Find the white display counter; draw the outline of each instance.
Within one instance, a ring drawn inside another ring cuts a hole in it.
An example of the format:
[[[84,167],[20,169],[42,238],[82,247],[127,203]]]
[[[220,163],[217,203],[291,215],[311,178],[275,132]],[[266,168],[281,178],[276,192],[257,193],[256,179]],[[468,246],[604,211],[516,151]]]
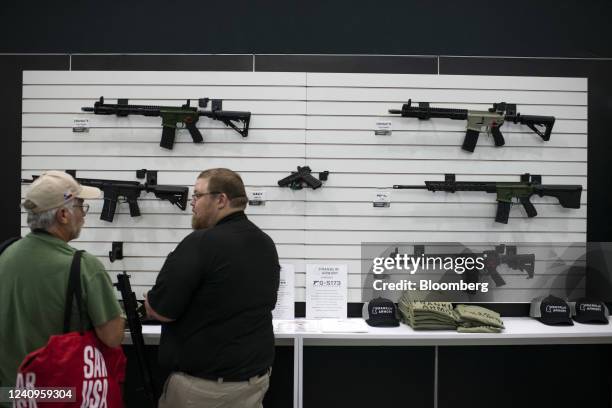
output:
[[[503,320],[506,329],[501,333],[461,333],[449,330],[417,331],[401,323],[399,327],[385,328],[378,328],[365,325],[354,325],[368,332],[323,332],[321,321],[298,319],[294,321],[274,321],[276,344],[280,346],[290,345],[294,347],[294,408],[302,408],[303,372],[303,348],[309,346],[433,346],[440,346],[517,345],[602,344],[612,344],[612,325],[583,324],[575,322],[574,326],[547,326],[534,319],[527,317],[507,317]],[[158,345],[161,333],[161,325],[147,325],[142,327],[146,345]],[[125,333],[124,344],[132,344],[129,332]],[[357,323],[362,319],[348,319]]]

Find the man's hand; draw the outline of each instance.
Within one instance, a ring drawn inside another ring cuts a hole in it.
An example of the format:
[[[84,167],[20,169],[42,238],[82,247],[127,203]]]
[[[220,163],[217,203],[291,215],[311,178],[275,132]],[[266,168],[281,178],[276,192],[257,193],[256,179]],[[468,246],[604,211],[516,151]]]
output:
[[[171,319],[158,314],[151,306],[148,301],[148,292],[144,294],[144,303],[147,315],[149,318],[157,320],[163,323],[166,323],[174,321],[176,319]]]

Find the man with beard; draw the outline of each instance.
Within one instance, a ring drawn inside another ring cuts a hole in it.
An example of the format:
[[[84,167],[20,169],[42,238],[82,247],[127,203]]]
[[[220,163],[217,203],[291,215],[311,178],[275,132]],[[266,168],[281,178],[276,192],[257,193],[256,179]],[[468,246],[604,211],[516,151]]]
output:
[[[76,249],[66,244],[79,236],[89,206],[83,200],[100,197],[100,189],[79,185],[70,174],[58,171],[47,171],[34,181],[27,192],[23,206],[27,212],[27,223],[31,230],[28,235],[7,247],[0,257],[0,342],[0,387],[14,387],[18,367],[26,355],[46,344],[50,336],[63,333],[65,302],[71,263]],[[124,318],[109,277],[100,261],[95,256],[84,252],[81,259],[81,290],[83,297],[84,329],[89,330],[93,326],[99,339],[109,347],[119,346],[123,340]],[[80,328],[77,309],[72,307],[71,330]]]
[[[249,220],[244,213],[248,201],[242,180],[238,174],[228,169],[219,168],[203,171],[196,180],[191,204],[193,212],[192,223],[193,231],[170,253],[145,301],[148,314],[163,323],[159,352],[160,364],[171,371],[159,401],[159,407],[207,406],[241,408],[261,407],[263,398],[267,390],[274,356],[274,338],[271,313],[276,303],[280,268],[276,249],[273,240]]]

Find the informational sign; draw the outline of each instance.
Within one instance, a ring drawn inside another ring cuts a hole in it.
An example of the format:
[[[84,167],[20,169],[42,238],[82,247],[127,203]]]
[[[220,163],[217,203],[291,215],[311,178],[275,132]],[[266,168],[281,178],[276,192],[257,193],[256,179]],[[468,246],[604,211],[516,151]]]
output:
[[[307,265],[306,278],[306,319],[312,319],[325,318],[346,319],[347,315],[348,279],[347,272],[348,268],[346,264],[311,264]]]
[[[262,190],[257,190],[259,191],[251,191],[247,192],[249,205],[256,206],[265,205],[266,198],[266,192]]]
[[[375,135],[378,136],[391,136],[392,134],[392,122],[388,120],[377,120],[375,124]]]
[[[295,316],[295,305],[294,307],[295,299],[295,266],[292,264],[281,264],[279,288],[277,294],[277,301],[275,309],[273,311],[273,319],[292,320]]]
[[[85,118],[75,118],[73,124],[73,126],[72,131],[76,133],[79,132],[88,132],[89,130],[89,119]]]
[[[391,192],[389,191],[384,190],[380,190],[375,192],[375,195],[373,201],[373,207],[379,208],[390,207],[391,199]]]

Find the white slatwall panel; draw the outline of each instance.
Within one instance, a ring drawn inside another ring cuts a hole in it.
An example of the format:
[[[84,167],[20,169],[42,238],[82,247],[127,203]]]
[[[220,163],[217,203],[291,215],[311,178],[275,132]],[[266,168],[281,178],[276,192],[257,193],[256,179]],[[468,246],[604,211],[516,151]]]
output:
[[[349,265],[349,302],[361,301],[361,242],[584,242],[586,238],[586,189],[579,210],[563,209],[551,198],[533,198],[539,217],[528,220],[519,206],[512,209],[508,226],[494,223],[495,196],[482,193],[435,194],[425,191],[393,191],[391,208],[372,208],[371,200],[376,190],[398,184],[422,184],[424,180],[443,180],[444,173],[456,173],[459,181],[516,181],[521,173],[542,174],[544,184],[587,184],[587,81],[583,78],[564,78],[318,73],[205,72],[133,72],[25,71],[23,92],[22,173],[25,178],[47,169],[77,169],[79,177],[136,180],[134,170],[144,168],[159,170],[159,183],[191,186],[200,169],[225,166],[240,172],[248,189],[266,189],[267,205],[247,208],[248,216],[274,238],[282,261],[296,265],[296,301],[304,301],[305,272],[307,263],[340,263]],[[151,286],[166,256],[190,230],[190,214],[148,195],[138,200],[143,216],[131,219],[126,205],[119,205],[113,224],[98,220],[103,201],[94,199],[86,227],[76,245],[98,256],[113,276],[124,269],[131,273],[135,290],[140,294]],[[220,123],[203,118],[199,123],[205,142],[195,146],[187,132],[179,131],[172,152],[159,148],[161,118],[97,116],[80,112],[81,106],[90,106],[102,95],[112,104],[118,98],[129,98],[131,104],[178,105],[189,99],[195,107],[198,97],[224,98],[223,109],[252,111],[250,135],[245,139]],[[426,121],[389,115],[387,109],[398,109],[408,100],[430,102],[432,106],[485,110],[494,102],[513,102],[522,114],[551,115],[557,118],[550,142],[545,142],[521,125],[504,124],[505,148],[495,148],[490,138],[482,134],[473,155],[460,150],[466,122],[441,119]],[[530,300],[537,286],[562,295],[566,275],[552,276],[560,261],[571,263],[581,256],[579,250],[550,255],[550,249],[536,249],[536,278],[529,280],[516,271],[499,269],[509,285],[493,291],[497,301]],[[314,191],[280,189],[275,182],[303,163],[316,171],[328,170],[332,173],[324,188]],[[111,241],[124,241],[125,260],[110,263],[107,257]],[[373,131],[376,120],[392,120],[393,136],[375,136]],[[87,116],[91,127],[89,133],[72,133],[72,121]],[[29,231],[22,213],[22,235]],[[519,253],[534,253],[534,248],[519,248]]]

